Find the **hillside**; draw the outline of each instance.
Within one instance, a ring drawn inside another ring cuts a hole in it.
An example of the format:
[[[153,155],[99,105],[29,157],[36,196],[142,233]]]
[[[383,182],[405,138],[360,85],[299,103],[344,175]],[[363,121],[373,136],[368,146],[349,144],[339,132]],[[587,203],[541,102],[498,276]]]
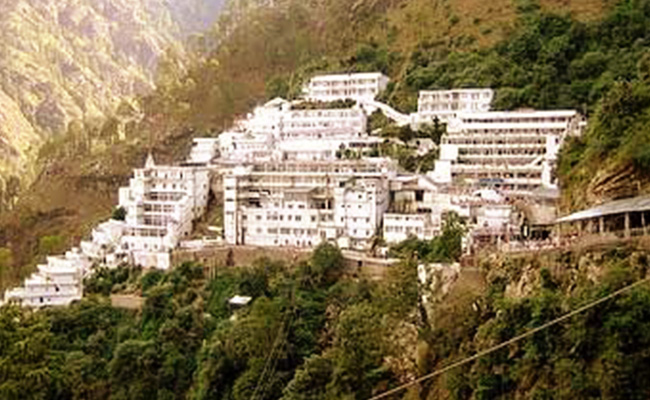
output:
[[[150,93],[154,90],[158,62],[165,54],[175,54],[185,58],[181,40],[200,29],[205,29],[216,20],[222,2],[214,0],[174,1],[150,0],[135,1],[113,0],[88,1],[72,0],[8,0],[0,2],[0,83],[0,211],[12,203],[16,186],[28,185],[37,171],[36,160],[40,147],[49,139],[65,134],[73,121],[89,124],[102,119],[114,112],[122,99]]]
[[[0,311],[0,397],[11,399],[193,399],[340,400],[365,399],[510,339],[650,275],[648,242],[640,239],[634,246],[532,253],[480,255],[475,265],[450,278],[433,273],[425,285],[418,284],[417,262],[457,260],[461,244],[459,229],[418,248],[405,245],[393,249],[403,260],[379,280],[368,280],[356,271],[344,270],[339,250],[323,244],[306,261],[287,266],[264,258],[243,269],[219,268],[205,280],[202,265],[186,264],[166,273],[128,268],[101,271],[86,282],[87,297],[70,307],[34,313],[10,307]],[[383,99],[403,111],[413,110],[419,89],[489,85],[497,90],[497,109],[575,107],[590,117],[588,132],[564,146],[559,167],[565,211],[613,198],[650,192],[650,0],[593,1],[360,0],[356,1],[243,0],[231,4],[215,29],[203,35],[203,40],[220,46],[184,64],[170,56],[161,66],[155,91],[121,107],[95,124],[79,125],[42,147],[39,158],[40,174],[12,211],[0,218],[0,276],[5,284],[17,281],[47,254],[59,252],[76,243],[94,223],[109,216],[119,188],[151,149],[160,163],[183,158],[192,136],[215,134],[267,97],[297,95],[303,81],[315,72],[383,70],[393,79]],[[649,399],[650,291],[646,284],[517,343],[388,399]],[[142,310],[131,312],[111,308],[107,296],[113,292],[143,295]],[[227,299],[238,294],[253,297],[248,307],[237,310],[228,306]]]
[[[231,1],[214,29],[203,34],[202,42],[221,43],[218,48],[197,58],[169,57],[159,68],[156,92],[139,98],[139,111],[126,122],[111,114],[107,120],[80,127],[48,145],[38,161],[42,172],[11,214],[4,216],[0,233],[0,245],[13,249],[12,281],[25,273],[37,258],[41,237],[61,236],[62,246],[74,244],[99,219],[108,217],[120,184],[127,180],[131,168],[141,163],[151,145],[162,154],[182,156],[191,137],[221,131],[238,115],[248,112],[256,103],[278,95],[290,97],[299,92],[303,81],[315,72],[351,70],[381,70],[389,74],[393,81],[383,99],[403,110],[413,109],[420,89],[456,86],[490,86],[497,89],[497,107],[506,108],[525,106],[557,108],[564,107],[592,110],[615,80],[636,75],[636,62],[646,34],[644,9],[625,2],[618,5],[596,0],[567,1],[502,1],[488,4],[468,0],[450,1],[400,0],[308,2],[283,0],[264,8],[265,1]],[[13,193],[17,183],[10,180],[5,192]],[[88,182],[102,182],[103,188],[99,193]],[[601,47],[606,54],[599,58],[591,49]],[[98,167],[97,160],[108,160]],[[415,15],[421,20],[413,24]]]

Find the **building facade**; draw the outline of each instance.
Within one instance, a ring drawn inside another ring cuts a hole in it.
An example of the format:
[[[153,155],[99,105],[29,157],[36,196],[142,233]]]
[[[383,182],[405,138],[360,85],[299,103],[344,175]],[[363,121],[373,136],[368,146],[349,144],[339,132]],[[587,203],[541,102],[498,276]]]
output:
[[[395,163],[384,159],[367,160],[342,160],[331,162],[310,161],[306,162],[292,161],[276,163],[259,163],[237,168],[224,178],[224,233],[226,242],[230,244],[245,244],[265,246],[288,246],[313,247],[324,241],[337,241],[341,238],[351,248],[366,248],[380,225],[382,216],[388,205],[388,180],[395,172]]]
[[[559,149],[567,137],[581,134],[584,127],[584,119],[574,110],[557,110],[555,111],[526,111],[475,113],[462,113],[448,123],[447,134],[443,136],[440,148],[440,157],[435,166],[434,178],[437,182],[495,188],[512,194],[526,194],[538,188],[557,188],[555,169]]]
[[[386,88],[389,78],[377,71],[372,73],[358,73],[344,74],[320,75],[313,78],[306,84],[303,91],[305,99],[312,101],[322,101],[326,102],[331,101],[349,99],[361,100],[366,99],[373,99]]]
[[[384,241],[389,244],[395,244],[403,241],[412,236],[422,240],[430,240],[440,234],[440,220],[436,221],[431,214],[423,213],[407,213],[403,214],[395,213],[387,213],[384,215],[383,232]]]
[[[83,294],[83,277],[89,271],[91,263],[78,249],[74,249],[63,256],[47,256],[47,264],[39,265],[37,271],[24,281],[23,286],[5,292],[4,302],[17,304],[23,306],[38,308],[48,306],[64,306],[82,298]]]
[[[194,220],[202,216],[207,206],[210,181],[208,169],[204,167],[156,166],[150,154],[144,168],[136,169],[128,187],[121,188],[119,194],[119,205],[126,210],[126,215],[124,233],[121,239],[122,250],[128,253],[133,264],[151,268],[168,269],[171,265],[171,252],[178,244],[181,238],[186,237],[192,232]]]
[[[447,122],[456,117],[460,113],[473,113],[486,112],[490,111],[491,105],[494,95],[493,89],[458,89],[448,90],[420,91],[418,101],[418,119],[420,123],[433,122],[436,117],[442,122]]]

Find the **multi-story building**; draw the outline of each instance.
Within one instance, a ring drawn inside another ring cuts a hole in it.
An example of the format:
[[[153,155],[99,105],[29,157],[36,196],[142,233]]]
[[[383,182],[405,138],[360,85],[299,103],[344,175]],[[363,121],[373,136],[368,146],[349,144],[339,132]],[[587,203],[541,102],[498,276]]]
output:
[[[433,215],[429,213],[407,213],[403,214],[397,213],[385,213],[383,223],[383,236],[386,243],[391,244],[398,243],[405,240],[411,236],[417,237],[422,240],[430,240],[440,234],[440,226],[439,215]]]
[[[257,163],[235,169],[224,178],[224,232],[226,242],[232,244],[246,244],[266,246],[296,246],[311,247],[328,240],[333,241],[341,240],[343,247],[366,248],[381,223],[382,216],[388,205],[388,180],[394,175],[395,165],[392,161],[384,159],[363,160],[341,160],[328,162],[314,161],[305,162],[293,161],[266,163]]]
[[[270,159],[272,156],[276,141],[275,137],[269,133],[256,133],[249,131],[228,131],[222,133],[219,137],[219,150],[222,159],[237,160],[243,162],[249,162],[257,160]]]
[[[38,308],[46,306],[60,306],[67,305],[74,301],[82,298],[83,292],[82,282],[84,275],[90,267],[90,262],[76,248],[62,256],[53,256],[47,257],[47,263],[37,267],[38,271],[25,280],[23,286],[5,292],[4,301],[8,303],[14,303],[25,306]]]
[[[358,107],[353,108],[333,109],[294,109],[286,111],[282,119],[281,138],[285,140],[310,138],[315,139],[328,138],[340,136],[360,136],[366,134],[367,117],[364,111]]]
[[[490,111],[491,104],[494,94],[493,89],[454,89],[450,90],[420,91],[418,102],[418,122],[422,123],[431,122],[436,118],[443,122],[447,122],[455,117],[460,113],[474,113]]]
[[[437,182],[495,188],[513,194],[526,194],[540,187],[556,188],[555,166],[559,149],[565,139],[569,136],[580,135],[584,127],[584,119],[574,110],[556,110],[554,111],[526,111],[475,113],[461,113],[449,122],[447,134],[443,136],[440,148],[440,158],[437,162],[433,176]]]
[[[349,99],[362,100],[367,99],[372,100],[382,91],[386,88],[389,78],[377,71],[372,73],[356,73],[344,74],[322,75],[316,76],[309,81],[305,86],[303,92],[306,99],[312,101],[331,101],[345,99]]]
[[[211,162],[217,155],[219,151],[219,146],[220,142],[219,138],[195,138],[193,141],[189,156],[188,157],[188,163],[197,164],[206,164]]]
[[[97,263],[111,267],[116,267],[125,259],[124,254],[121,248],[121,243],[125,228],[125,222],[111,219],[98,225],[93,229],[90,239],[81,241],[80,246],[82,253],[90,260]]]
[[[341,137],[337,139],[323,139],[316,141],[312,139],[290,140],[286,140],[278,143],[275,155],[275,160],[304,161],[323,161],[349,157],[349,158],[356,157],[367,154],[374,151],[378,152],[382,139],[378,137],[364,136],[362,137]]]
[[[170,253],[177,245],[180,239],[189,235],[192,231],[193,220],[203,215],[208,202],[209,182],[208,169],[204,167],[156,166],[150,154],[144,168],[136,169],[129,186],[120,189],[119,198],[120,206],[126,210],[125,228],[122,240],[122,249],[129,254],[134,264],[161,269],[169,269],[171,260]]]

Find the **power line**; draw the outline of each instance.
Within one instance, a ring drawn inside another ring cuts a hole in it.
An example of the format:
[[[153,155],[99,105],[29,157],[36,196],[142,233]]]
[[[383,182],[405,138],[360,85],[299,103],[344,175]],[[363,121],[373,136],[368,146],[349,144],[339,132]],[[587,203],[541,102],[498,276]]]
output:
[[[292,321],[293,317],[293,310],[295,298],[295,286],[291,291],[290,308],[284,316],[280,325],[270,352],[266,361],[266,362],[250,400],[255,400],[258,395],[262,396],[270,383],[264,383],[267,372],[272,373],[278,360],[273,355],[277,349],[279,351],[286,342]]]
[[[510,345],[559,323],[622,294],[644,283],[650,282],[650,276],[624,287],[602,298],[587,304],[577,309],[517,336],[506,341],[461,360],[409,382],[370,398],[369,400],[378,400],[399,392],[424,381],[443,374],[451,370],[499,350]]]

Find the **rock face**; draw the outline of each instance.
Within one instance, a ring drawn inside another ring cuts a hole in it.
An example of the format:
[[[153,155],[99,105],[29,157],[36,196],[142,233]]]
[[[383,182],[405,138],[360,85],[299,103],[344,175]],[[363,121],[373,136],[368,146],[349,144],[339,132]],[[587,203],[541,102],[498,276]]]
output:
[[[0,155],[0,191],[6,186],[7,177],[12,175],[26,179],[32,172],[32,163],[41,144],[49,137],[65,132],[70,121],[100,117],[113,110],[121,99],[151,90],[159,56],[168,51],[183,52],[180,39],[196,28],[201,29],[214,21],[222,0],[0,0]]]

